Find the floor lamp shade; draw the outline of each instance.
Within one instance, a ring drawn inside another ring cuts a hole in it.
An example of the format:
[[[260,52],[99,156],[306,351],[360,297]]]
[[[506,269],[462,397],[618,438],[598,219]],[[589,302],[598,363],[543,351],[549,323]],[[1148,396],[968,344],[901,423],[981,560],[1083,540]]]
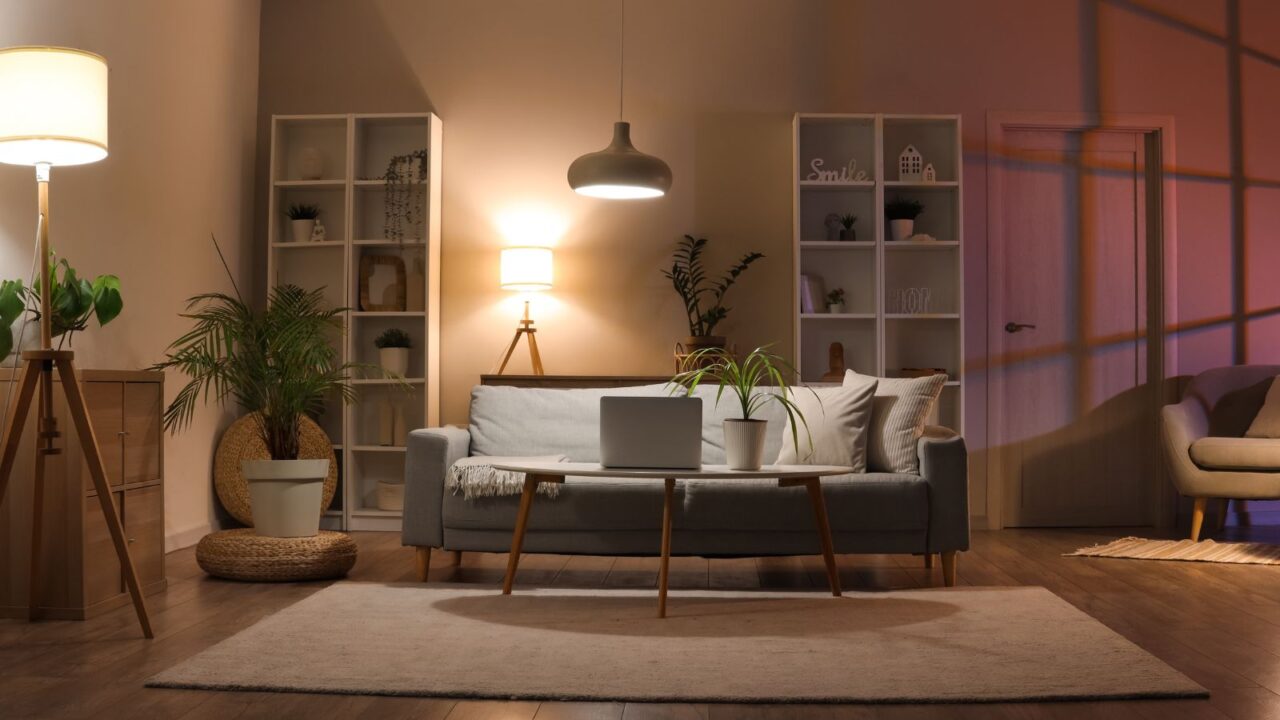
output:
[[[105,59],[95,54],[75,49],[51,47],[14,47],[0,49],[0,162],[21,165],[74,165],[95,162],[105,158],[108,152],[108,67]]]
[[[671,188],[672,173],[668,165],[660,158],[641,152],[635,148],[630,139],[630,123],[620,121],[614,123],[614,136],[609,146],[602,150],[581,156],[572,163],[568,171],[569,184],[578,194],[607,199],[636,199],[662,196]]]
[[[534,291],[547,290],[552,287],[553,271],[553,256],[551,248],[541,247],[508,247],[501,250],[500,269],[500,284],[503,289],[521,291]]]

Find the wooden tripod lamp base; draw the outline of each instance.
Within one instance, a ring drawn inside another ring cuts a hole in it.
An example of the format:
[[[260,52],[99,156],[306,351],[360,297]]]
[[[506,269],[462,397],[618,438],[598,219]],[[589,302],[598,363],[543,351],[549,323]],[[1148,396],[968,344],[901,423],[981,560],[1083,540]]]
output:
[[[497,374],[501,375],[505,369],[517,346],[522,336],[527,337],[529,346],[532,366],[532,375],[545,375],[536,340],[536,329],[529,313],[529,301],[525,300],[524,305],[524,313],[513,338],[505,353]]]
[[[57,370],[72,420],[84,450],[86,463],[144,635],[147,639],[154,636],[141,586],[130,553],[119,515],[114,503],[100,451],[89,417],[82,389],[77,378],[71,351],[37,350],[24,352],[17,401],[10,409],[6,421],[3,443],[0,447],[0,502],[2,502],[9,483],[29,411],[37,386],[41,389],[37,429],[37,451],[35,457],[31,576],[29,591],[29,619],[38,618],[39,562],[43,512],[43,492],[45,457],[62,452],[53,444],[61,436],[53,412],[53,370]]]

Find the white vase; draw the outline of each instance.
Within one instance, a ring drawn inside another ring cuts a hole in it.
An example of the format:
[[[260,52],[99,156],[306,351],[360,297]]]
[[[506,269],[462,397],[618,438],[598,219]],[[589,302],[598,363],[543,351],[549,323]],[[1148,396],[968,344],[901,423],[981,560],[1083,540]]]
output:
[[[407,376],[409,360],[409,349],[400,347],[389,347],[379,349],[380,363],[383,370],[387,373],[403,377]]]
[[[914,219],[895,219],[890,221],[891,233],[894,241],[902,241],[907,239],[913,235],[914,225]]]
[[[726,419],[723,423],[725,444],[726,460],[730,470],[758,470],[762,465],[765,438],[767,427],[767,421],[757,420]]]
[[[309,219],[297,219],[291,220],[291,233],[293,242],[309,242],[316,224],[316,219],[311,218]]]
[[[300,151],[298,166],[298,171],[302,180],[318,180],[322,178],[324,166],[323,157],[317,148],[311,147],[305,147]]]
[[[242,471],[248,483],[255,533],[269,537],[307,537],[318,535],[320,518],[323,511],[323,487],[329,471],[329,459],[305,459],[301,460],[242,460]]]
[[[829,314],[840,314],[845,312],[845,307],[844,303],[829,303],[827,307]]]

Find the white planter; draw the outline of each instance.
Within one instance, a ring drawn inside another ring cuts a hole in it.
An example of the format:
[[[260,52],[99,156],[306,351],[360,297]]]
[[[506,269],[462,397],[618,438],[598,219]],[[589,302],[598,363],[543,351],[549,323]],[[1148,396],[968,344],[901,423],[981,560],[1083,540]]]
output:
[[[731,470],[758,470],[762,465],[767,421],[757,420],[726,419],[723,423],[725,440],[726,462]]]
[[[840,314],[845,312],[845,307],[844,303],[829,303],[827,306],[828,312],[831,314]]]
[[[380,365],[385,372],[403,377],[407,376],[409,360],[409,348],[391,347],[379,349]]]
[[[299,219],[291,220],[291,233],[293,242],[309,242],[316,224],[316,219],[311,219]]]
[[[897,219],[890,220],[891,234],[894,241],[900,241],[905,240],[913,235],[914,225],[914,219]]]
[[[303,460],[242,460],[242,470],[248,483],[255,533],[269,537],[305,537],[317,535],[322,511],[323,485],[329,471],[329,459],[307,459]]]

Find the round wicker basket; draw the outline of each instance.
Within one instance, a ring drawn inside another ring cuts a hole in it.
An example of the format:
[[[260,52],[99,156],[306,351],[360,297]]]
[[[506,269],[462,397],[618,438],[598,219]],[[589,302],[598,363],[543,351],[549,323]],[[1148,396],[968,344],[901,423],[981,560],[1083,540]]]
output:
[[[250,527],[210,533],[197,544],[196,556],[199,566],[208,574],[227,579],[260,582],[282,582],[327,579],[343,576],[354,566],[357,556],[357,545],[348,535],[324,530],[314,537],[282,538],[259,536]]]
[[[246,415],[236,421],[224,432],[215,455],[214,470],[215,490],[222,505],[236,520],[248,526],[253,525],[248,485],[241,471],[241,460],[270,459],[269,454],[254,425],[253,415]],[[313,420],[303,417],[301,425],[299,459],[330,459],[329,474],[324,483],[321,507],[318,512],[323,513],[330,505],[336,492],[338,473],[338,463],[329,438]]]

